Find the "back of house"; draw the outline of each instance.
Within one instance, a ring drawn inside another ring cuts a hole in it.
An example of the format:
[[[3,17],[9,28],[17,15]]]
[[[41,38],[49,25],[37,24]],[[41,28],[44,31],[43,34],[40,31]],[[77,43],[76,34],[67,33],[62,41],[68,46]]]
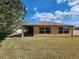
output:
[[[73,36],[73,34],[74,26],[72,25],[65,24],[59,23],[55,23],[43,21],[44,22],[39,22],[29,24],[31,23],[29,23],[23,24],[23,28],[22,29],[24,30],[22,34],[25,36],[48,36],[61,35],[66,36],[64,35]]]

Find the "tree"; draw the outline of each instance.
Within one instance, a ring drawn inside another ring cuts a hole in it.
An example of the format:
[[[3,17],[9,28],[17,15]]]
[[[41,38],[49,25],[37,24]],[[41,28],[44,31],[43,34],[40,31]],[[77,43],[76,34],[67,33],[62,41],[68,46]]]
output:
[[[20,0],[0,0],[0,39],[3,39],[4,38],[11,33],[13,29],[16,25],[16,24],[20,24],[21,22],[20,17],[23,18],[26,13],[26,9],[24,5],[22,5]]]

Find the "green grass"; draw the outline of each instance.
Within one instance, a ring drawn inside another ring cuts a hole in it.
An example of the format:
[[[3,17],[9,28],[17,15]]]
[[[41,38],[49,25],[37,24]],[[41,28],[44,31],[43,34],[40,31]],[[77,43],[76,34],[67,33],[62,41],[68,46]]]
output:
[[[77,37],[61,37],[63,38],[59,37],[55,37],[57,38],[51,37],[27,37],[25,38],[8,38],[1,43],[2,46],[0,48],[0,59],[79,59],[79,38]]]

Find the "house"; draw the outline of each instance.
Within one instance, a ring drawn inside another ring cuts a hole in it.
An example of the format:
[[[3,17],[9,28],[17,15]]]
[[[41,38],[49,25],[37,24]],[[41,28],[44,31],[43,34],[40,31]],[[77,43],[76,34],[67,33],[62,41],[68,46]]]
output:
[[[75,36],[79,36],[79,27],[74,27],[73,35]]]
[[[23,24],[22,29],[23,29],[22,34],[22,36],[47,36],[60,35],[68,35],[73,36],[74,25],[73,27],[73,25],[63,24],[59,23],[55,23],[43,21],[44,22],[39,22],[33,23],[29,24],[31,23]]]

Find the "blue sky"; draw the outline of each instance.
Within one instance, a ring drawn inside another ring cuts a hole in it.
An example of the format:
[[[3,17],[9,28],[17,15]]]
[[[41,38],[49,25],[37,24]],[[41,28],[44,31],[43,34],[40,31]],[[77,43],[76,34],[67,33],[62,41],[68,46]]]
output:
[[[60,23],[61,21],[61,23],[72,24],[78,25],[79,21],[78,18],[79,20],[79,7],[77,4],[75,7],[76,2],[78,5],[79,1],[79,0],[68,1],[66,0],[21,0],[22,3],[26,6],[27,10],[27,16],[25,18],[26,21],[31,22],[43,21],[58,22]],[[75,13],[72,13],[73,12]]]

